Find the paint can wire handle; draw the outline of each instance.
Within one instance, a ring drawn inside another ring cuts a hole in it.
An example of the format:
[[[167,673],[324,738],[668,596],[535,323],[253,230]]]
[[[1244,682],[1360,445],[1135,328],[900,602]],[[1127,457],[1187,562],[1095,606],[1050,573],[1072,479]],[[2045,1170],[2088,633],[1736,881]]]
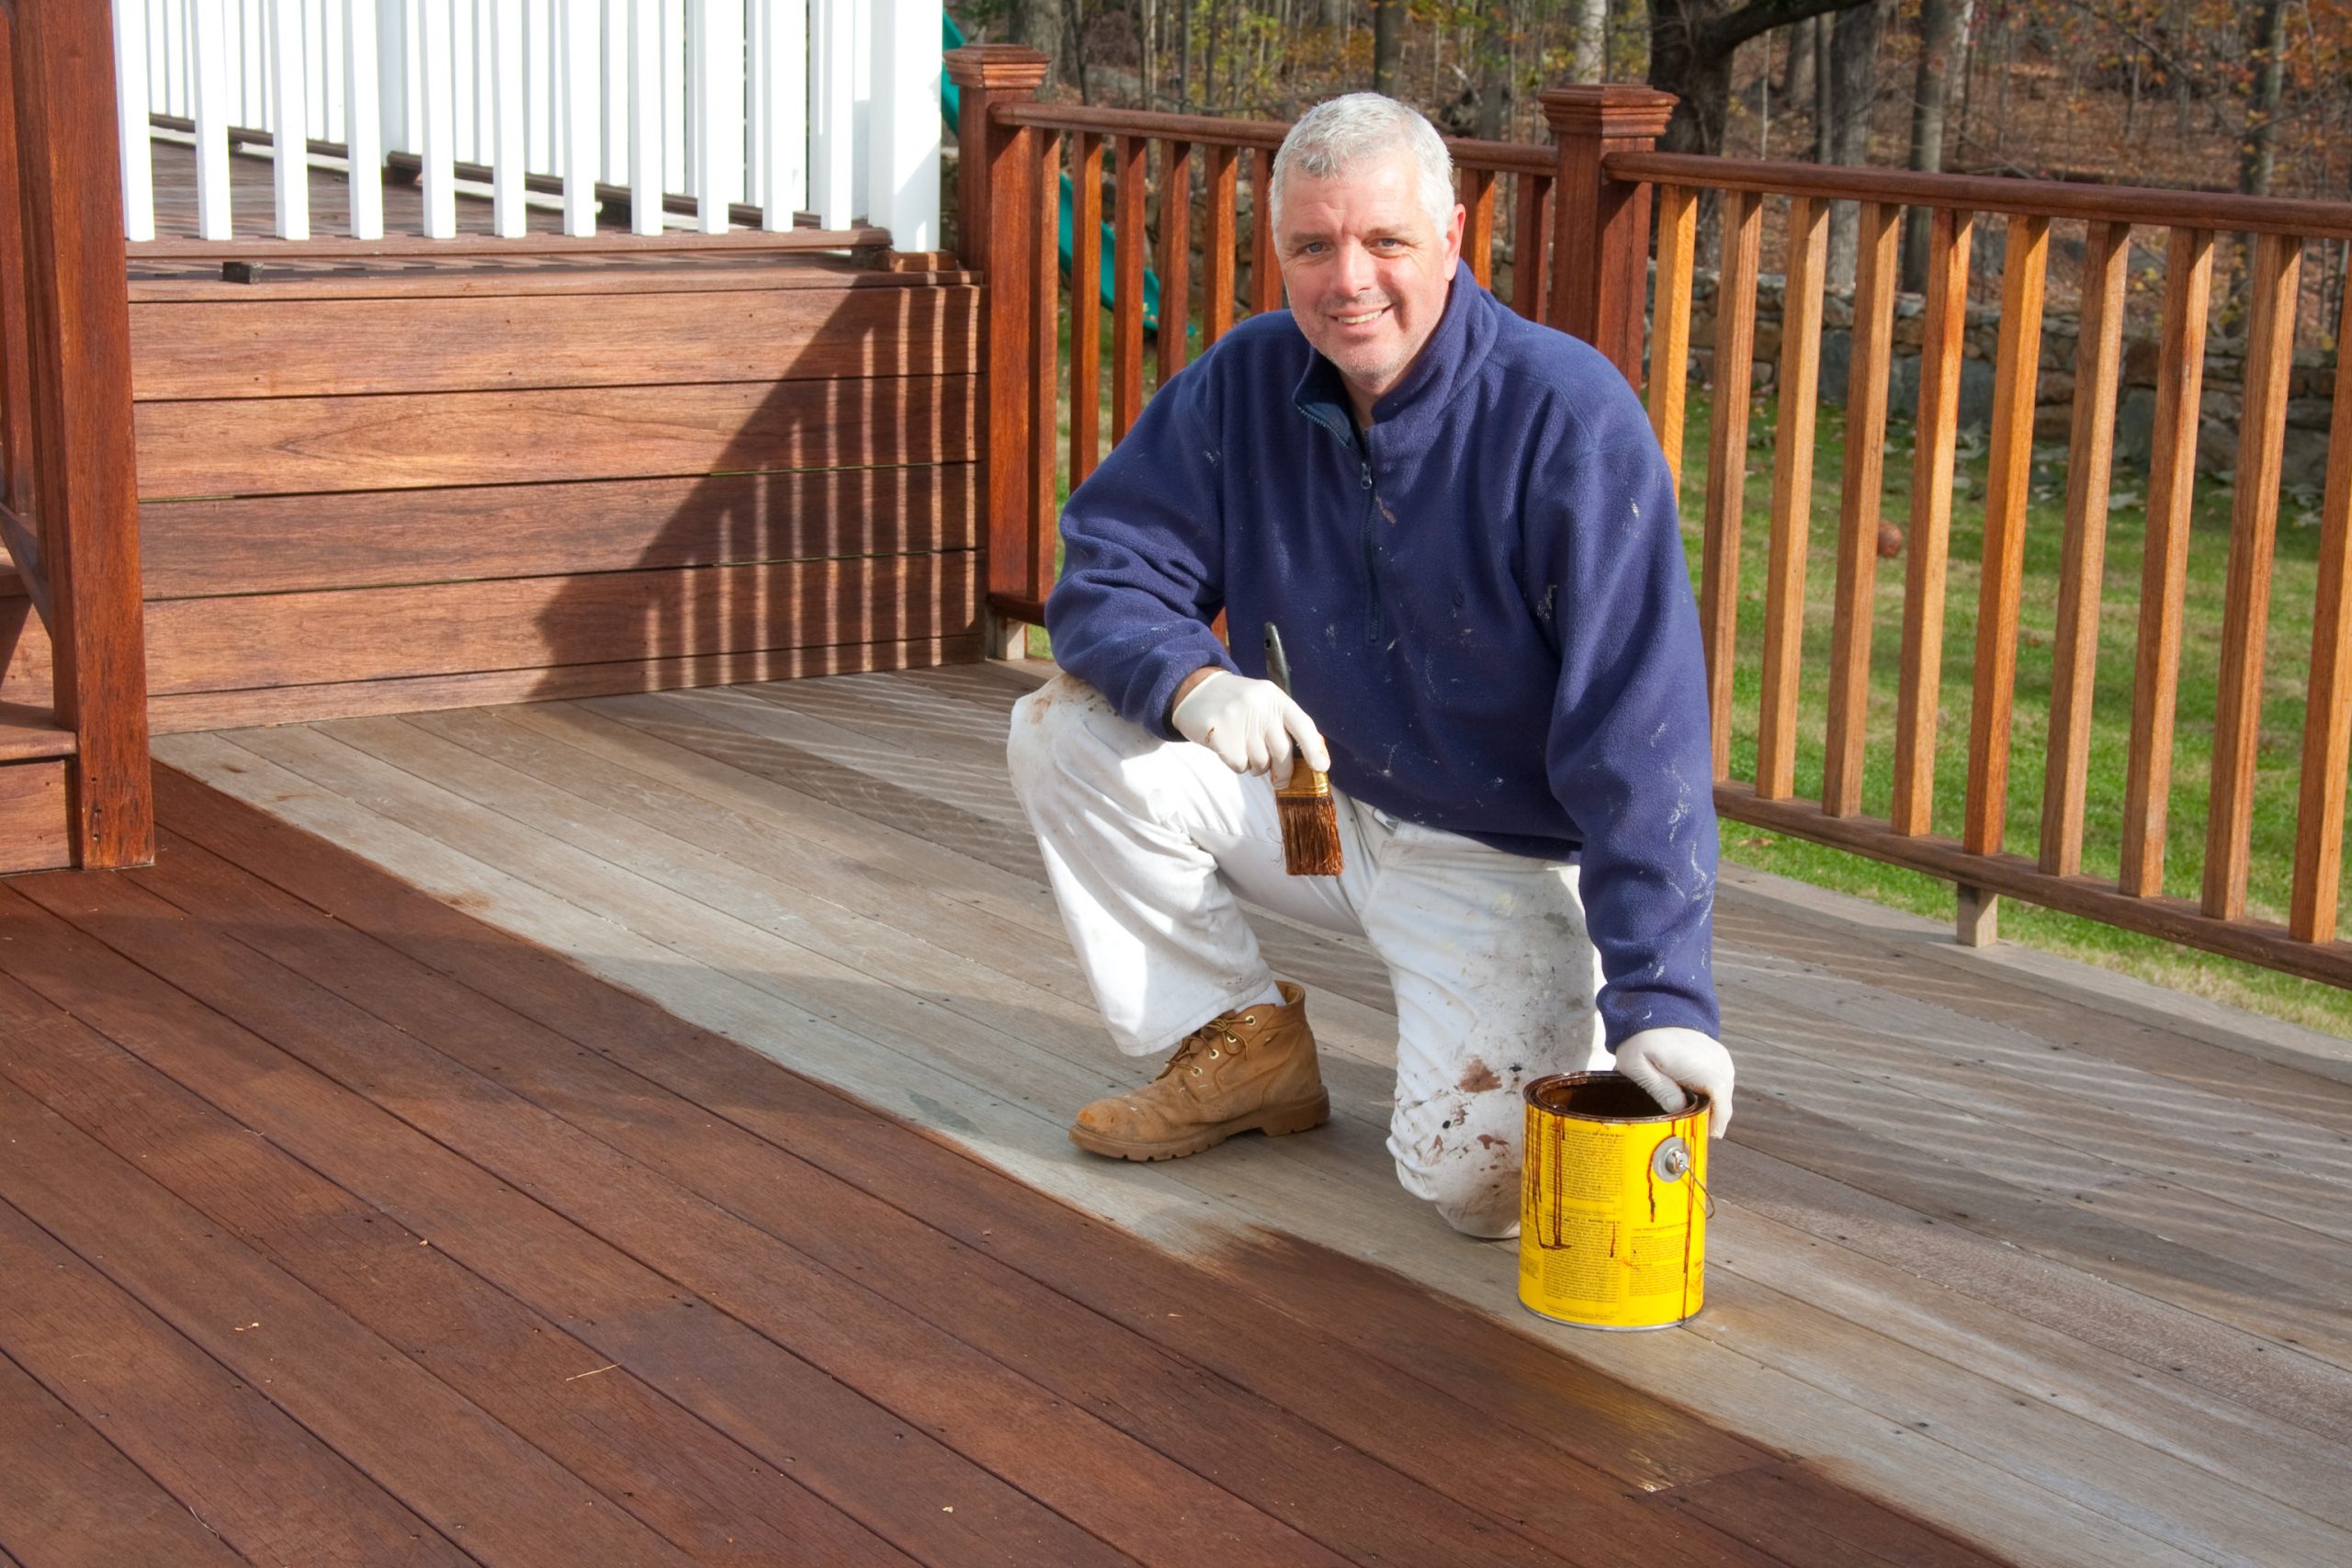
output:
[[[1657,1145],[1651,1159],[1651,1173],[1655,1179],[1671,1183],[1689,1176],[1702,1199],[1704,1213],[1708,1218],[1713,1218],[1715,1211],[1713,1198],[1705,1184],[1695,1176],[1690,1152],[1683,1138],[1678,1134],[1668,1137]]]

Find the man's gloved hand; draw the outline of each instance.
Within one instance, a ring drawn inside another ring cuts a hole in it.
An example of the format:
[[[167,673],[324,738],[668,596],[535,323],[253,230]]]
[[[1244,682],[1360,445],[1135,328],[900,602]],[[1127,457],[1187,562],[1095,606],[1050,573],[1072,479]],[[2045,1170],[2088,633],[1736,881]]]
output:
[[[1312,767],[1328,773],[1330,756],[1317,728],[1304,710],[1274,683],[1216,669],[1179,699],[1170,716],[1171,726],[1187,739],[1209,748],[1235,773],[1270,773],[1278,787],[1288,780],[1294,750]]]
[[[1617,1070],[1645,1089],[1668,1112],[1680,1112],[1690,1104],[1684,1088],[1704,1092],[1712,1101],[1709,1121],[1711,1137],[1722,1138],[1731,1118],[1735,1073],[1731,1056],[1719,1042],[1694,1029],[1664,1026],[1637,1032],[1620,1044],[1615,1054]]]

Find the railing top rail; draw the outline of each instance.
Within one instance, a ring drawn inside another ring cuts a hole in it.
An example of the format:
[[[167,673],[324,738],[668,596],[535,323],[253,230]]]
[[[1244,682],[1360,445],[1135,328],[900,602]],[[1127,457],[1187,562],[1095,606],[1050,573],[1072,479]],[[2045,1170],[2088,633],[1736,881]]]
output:
[[[1272,150],[1278,147],[1291,128],[1288,121],[1236,118],[1023,101],[992,105],[991,118],[1001,124],[1058,130],[1159,138],[1204,144]],[[1551,175],[1557,170],[1557,153],[1550,145],[1447,138],[1446,143],[1458,169]]]
[[[1614,178],[1765,194],[1905,204],[1979,211],[2316,238],[2352,239],[2352,203],[1988,176],[1936,174],[1691,154],[1625,152],[1604,154],[1603,171]]]

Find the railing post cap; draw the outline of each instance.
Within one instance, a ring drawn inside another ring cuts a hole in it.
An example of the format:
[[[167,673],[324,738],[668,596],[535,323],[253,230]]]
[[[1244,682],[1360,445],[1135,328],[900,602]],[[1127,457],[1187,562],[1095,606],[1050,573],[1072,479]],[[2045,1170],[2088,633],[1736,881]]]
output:
[[[1035,91],[1044,85],[1051,65],[1049,55],[1026,46],[1009,44],[966,45],[945,52],[944,57],[949,80],[960,88],[975,88],[991,91]]]
[[[1537,96],[1547,123],[1556,137],[1577,135],[1611,138],[1656,137],[1663,132],[1679,100],[1677,96],[1645,85],[1625,84],[1588,84],[1544,89]]]

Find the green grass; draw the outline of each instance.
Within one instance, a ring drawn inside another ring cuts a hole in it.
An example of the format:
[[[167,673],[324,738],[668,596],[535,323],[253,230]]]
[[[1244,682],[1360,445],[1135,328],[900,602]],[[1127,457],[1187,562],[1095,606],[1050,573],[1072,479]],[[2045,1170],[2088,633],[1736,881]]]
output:
[[[2272,574],[2250,856],[2248,914],[2281,921],[2290,897],[2301,738],[2319,533],[2308,510],[2290,502],[2281,518]],[[2224,482],[2199,479],[2191,535],[2165,863],[2165,891],[2194,899],[2200,888],[2233,494]],[[2001,937],[2338,1034],[2352,1034],[2352,993],[2043,908],[2003,900]],[[2084,829],[2084,872],[2110,879],[2118,873],[2144,525],[2142,475],[2118,471],[2108,526]],[[2004,847],[2030,855],[2038,849],[2064,520],[2064,451],[2042,448],[2036,453],[2028,523]],[[1962,451],[1951,529],[1935,777],[1933,830],[1958,837],[1965,797],[1986,462],[1980,442]],[[1842,415],[1825,410],[1815,461],[1796,768],[1797,796],[1818,800],[1822,786],[1838,522],[1845,446]],[[1768,399],[1753,417],[1745,505],[1731,772],[1737,780],[1755,776],[1776,409]],[[1726,819],[1722,828],[1725,859],[1934,918],[1954,917],[1951,885],[1863,857]],[[1890,807],[1905,558],[1878,563],[1863,811],[1883,818]],[[1706,410],[1695,398],[1683,466],[1686,545],[1695,584],[1700,569],[1708,437]],[[1900,426],[1890,434],[1882,516],[1907,526],[1911,472],[1910,430]]]
[[[2291,891],[2295,818],[2319,533],[2308,496],[2283,506],[2273,562],[2247,905],[2252,917],[2282,921]],[[2200,478],[2195,491],[2165,863],[2165,891],[2192,899],[2199,895],[2233,493],[2224,482]],[[2352,992],[2007,898],[2000,912],[2001,938],[2331,1032],[2352,1036]],[[2118,468],[2108,525],[2084,829],[2084,873],[2112,879],[2118,872],[2144,526],[2144,473]],[[2064,450],[2037,447],[2028,519],[2005,847],[2030,856],[2038,848],[2064,516]],[[1987,457],[1980,436],[1964,433],[1951,532],[1932,828],[1958,837],[1964,801]],[[1817,801],[1821,791],[1845,429],[1840,411],[1821,412],[1806,573],[1796,795]],[[1725,819],[1722,830],[1724,859],[1942,920],[1955,917],[1951,884],[1859,855]],[[1750,420],[1732,753],[1734,778],[1755,776],[1776,408],[1766,399]],[[1891,795],[1905,558],[1878,563],[1862,809],[1884,818]],[[1708,439],[1707,400],[1694,395],[1686,433],[1683,494],[1685,540],[1694,585],[1699,581]],[[1890,433],[1881,515],[1908,530],[1912,433],[1899,420]],[[1104,333],[1101,428],[1110,431],[1108,331]],[[1064,377],[1058,450],[1068,453],[1069,388]],[[1043,628],[1031,628],[1029,652],[1051,656]]]

